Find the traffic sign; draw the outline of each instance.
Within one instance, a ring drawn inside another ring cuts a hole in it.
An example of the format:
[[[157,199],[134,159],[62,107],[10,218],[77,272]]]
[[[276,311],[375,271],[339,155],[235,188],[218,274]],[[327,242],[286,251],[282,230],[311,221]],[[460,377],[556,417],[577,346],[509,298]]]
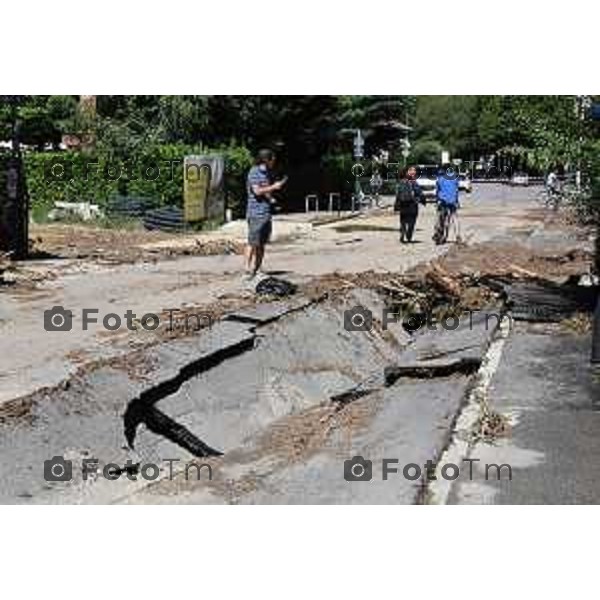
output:
[[[364,156],[363,152],[364,142],[360,129],[357,129],[356,134],[354,141],[354,156],[358,159]]]

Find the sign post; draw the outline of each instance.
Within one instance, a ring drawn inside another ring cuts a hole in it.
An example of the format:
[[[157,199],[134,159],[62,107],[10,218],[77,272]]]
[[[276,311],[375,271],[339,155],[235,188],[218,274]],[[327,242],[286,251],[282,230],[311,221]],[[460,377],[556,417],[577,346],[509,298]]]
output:
[[[354,140],[354,157],[356,161],[360,161],[364,155],[363,147],[364,149],[364,140],[360,129],[357,129]],[[355,172],[355,188],[354,193],[352,197],[352,201],[351,212],[355,212],[356,208],[356,203],[357,199],[361,197],[361,189],[359,177]],[[354,168],[353,171],[358,171]]]

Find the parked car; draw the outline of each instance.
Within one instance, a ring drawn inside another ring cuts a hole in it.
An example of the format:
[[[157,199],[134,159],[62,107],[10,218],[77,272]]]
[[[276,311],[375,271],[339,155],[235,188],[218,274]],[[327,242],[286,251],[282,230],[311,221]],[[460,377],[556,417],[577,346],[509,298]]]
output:
[[[472,193],[472,182],[468,174],[464,173],[459,175],[459,190],[468,193]]]
[[[520,172],[516,172],[511,178],[510,183],[511,186],[529,186],[529,178],[528,174]]]
[[[421,188],[426,198],[430,198],[435,197],[437,174],[439,167],[436,165],[417,165],[418,173],[417,182]]]
[[[417,182],[420,186],[425,194],[426,198],[434,198],[436,191],[436,182],[439,169],[438,165],[419,165]],[[459,190],[468,193],[472,193],[472,181],[467,173],[459,174]]]

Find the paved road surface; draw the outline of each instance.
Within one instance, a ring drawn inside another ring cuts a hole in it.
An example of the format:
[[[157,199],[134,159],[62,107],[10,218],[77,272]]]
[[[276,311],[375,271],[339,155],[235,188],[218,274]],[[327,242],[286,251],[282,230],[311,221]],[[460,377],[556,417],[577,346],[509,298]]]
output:
[[[148,349],[142,356],[154,368],[142,373],[108,364],[74,379],[60,390],[38,391],[29,404],[17,405],[11,417],[0,421],[0,452],[5,459],[0,467],[0,502],[308,502],[407,503],[424,500],[419,483],[400,476],[392,482],[382,480],[379,465],[384,457],[397,458],[402,465],[434,459],[446,443],[448,432],[462,401],[469,378],[460,371],[432,381],[401,380],[390,387],[383,386],[382,367],[419,353],[401,352],[408,342],[402,329],[368,334],[343,331],[343,312],[357,302],[381,312],[381,300],[365,293],[343,305],[327,303],[269,322],[269,308],[204,334]],[[5,400],[65,377],[78,361],[129,351],[133,338],[98,331],[43,332],[42,309],[59,302],[70,308],[97,307],[104,312],[155,311],[243,290],[239,256],[185,258],[153,264],[123,265],[115,269],[94,265],[79,273],[72,270],[80,266],[71,262],[55,280],[44,282],[37,294],[1,293],[2,309],[14,308],[2,325],[15,333],[9,344],[4,336],[3,391]],[[395,214],[380,214],[319,228],[307,235],[272,247],[267,268],[289,272],[296,282],[334,271],[402,271],[447,250],[433,245],[429,239],[435,213],[429,206],[421,217],[417,245],[398,245]],[[160,479],[155,485],[125,479],[47,484],[43,478],[43,461],[61,454],[78,466],[84,458],[98,457],[102,463],[157,462],[167,457],[184,461],[191,459],[189,448],[204,444],[225,452],[223,459],[206,459],[217,475],[210,485]],[[481,190],[465,201],[462,216],[463,235],[473,243],[536,228],[526,213],[533,207],[522,191],[494,187]],[[373,484],[348,484],[341,475],[344,461],[357,454],[374,460]],[[481,359],[481,335],[468,331],[443,345],[446,356],[458,356],[466,347]],[[358,385],[369,392],[339,412],[329,399]],[[187,443],[175,443],[163,427],[165,418],[189,433]],[[135,451],[124,444],[129,414],[133,415],[131,435]],[[140,425],[131,409],[136,398],[143,399]]]
[[[153,335],[146,332],[106,331],[98,323],[82,331],[80,314],[83,308],[97,308],[101,317],[109,313],[123,314],[130,309],[140,318],[145,313],[156,313],[173,308],[209,304],[226,295],[235,295],[244,291],[241,256],[184,257],[171,261],[111,266],[72,260],[38,264],[38,269],[53,270],[53,276],[32,292],[0,290],[0,403],[29,394],[42,387],[56,385],[67,378],[83,364],[129,352],[133,348],[147,344]],[[291,280],[300,281],[332,272],[403,271],[446,251],[447,247],[436,247],[430,239],[436,210],[430,204],[421,214],[416,234],[417,244],[401,247],[397,240],[397,215],[388,213],[316,228],[307,235],[270,246],[264,269],[282,273]],[[513,229],[532,225],[523,217],[534,205],[535,189],[512,189],[504,186],[482,185],[464,199],[461,219],[463,234],[470,242],[485,241]],[[58,305],[74,311],[73,329],[68,332],[45,332],[44,327],[44,311]]]

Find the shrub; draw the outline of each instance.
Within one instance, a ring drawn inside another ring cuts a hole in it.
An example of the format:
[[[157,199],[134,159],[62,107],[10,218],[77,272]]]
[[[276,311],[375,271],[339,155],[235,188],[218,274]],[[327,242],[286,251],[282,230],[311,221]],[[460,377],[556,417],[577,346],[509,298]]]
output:
[[[194,154],[223,155],[225,160],[225,186],[229,205],[237,214],[245,204],[245,176],[252,163],[251,153],[245,147],[233,145],[214,149],[182,144],[150,144],[137,149],[136,154],[126,161],[111,160],[106,152],[99,150],[92,152],[61,151],[57,152],[25,152],[24,157],[30,201],[34,216],[39,220],[50,210],[56,201],[89,202],[105,207],[110,198],[119,195],[148,198],[155,207],[168,205],[183,206],[183,161],[185,156]]]

